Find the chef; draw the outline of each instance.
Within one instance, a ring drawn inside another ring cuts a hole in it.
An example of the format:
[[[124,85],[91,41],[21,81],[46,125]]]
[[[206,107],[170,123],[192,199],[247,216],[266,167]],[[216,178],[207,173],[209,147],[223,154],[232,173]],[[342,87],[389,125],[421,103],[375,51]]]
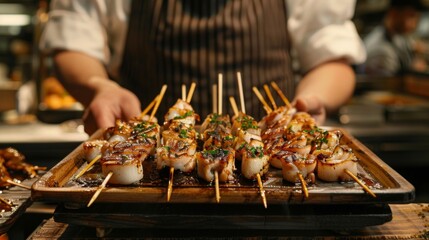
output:
[[[297,1],[273,0],[150,0],[144,1],[116,0],[52,0],[50,16],[41,40],[41,48],[52,54],[57,73],[68,91],[86,107],[84,118],[86,132],[90,134],[99,128],[113,125],[116,118],[127,120],[137,115],[158,94],[162,84],[168,84],[168,89],[159,112],[163,115],[181,94],[181,85],[196,82],[197,86],[192,101],[195,110],[204,118],[212,108],[211,86],[216,83],[218,74],[222,72],[224,80],[224,99],[237,94],[236,73],[241,71],[246,101],[246,111],[259,119],[263,114],[261,105],[251,91],[252,86],[262,89],[263,84],[275,81],[300,110],[309,112],[321,123],[325,118],[326,112],[334,111],[351,96],[355,83],[355,76],[350,64],[364,62],[366,55],[363,45],[350,18],[354,12],[355,0],[301,0]],[[295,81],[293,69],[297,69],[303,76],[299,81]],[[292,61],[291,48],[295,51],[296,61]],[[230,108],[225,105],[225,112]]]

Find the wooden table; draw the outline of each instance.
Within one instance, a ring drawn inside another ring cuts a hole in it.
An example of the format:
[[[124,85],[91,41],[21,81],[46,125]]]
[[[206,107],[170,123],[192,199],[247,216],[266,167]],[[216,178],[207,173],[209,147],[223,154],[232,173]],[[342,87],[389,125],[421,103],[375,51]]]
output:
[[[230,238],[253,239],[278,238],[309,239],[307,238],[330,239],[342,238],[353,239],[425,239],[429,238],[429,204],[412,204],[390,205],[393,217],[392,221],[376,226],[370,226],[357,229],[329,230],[293,230],[289,229],[285,230],[241,229],[227,229],[223,230],[215,229],[160,229],[142,228],[136,229],[132,228],[112,229],[108,231],[97,231],[92,227],[82,226],[55,222],[53,218],[44,221],[33,233],[28,239],[74,239],[78,238],[93,239],[97,239],[97,236],[104,236],[108,238],[149,238],[156,239],[191,238]]]

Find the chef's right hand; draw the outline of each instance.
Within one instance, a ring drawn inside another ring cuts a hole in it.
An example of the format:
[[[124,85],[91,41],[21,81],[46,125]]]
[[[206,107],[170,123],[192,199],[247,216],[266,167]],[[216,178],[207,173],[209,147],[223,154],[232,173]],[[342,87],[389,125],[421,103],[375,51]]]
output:
[[[114,126],[116,120],[119,119],[127,121],[139,115],[141,111],[141,105],[139,99],[130,91],[109,80],[107,81],[95,91],[95,95],[90,103],[87,107],[83,116],[84,128],[86,133],[90,135],[100,128],[104,128]]]

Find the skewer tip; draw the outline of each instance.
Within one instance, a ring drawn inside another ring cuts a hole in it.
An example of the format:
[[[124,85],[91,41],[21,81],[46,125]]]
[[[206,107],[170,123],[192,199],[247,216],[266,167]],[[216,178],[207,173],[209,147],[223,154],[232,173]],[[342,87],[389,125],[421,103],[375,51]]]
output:
[[[220,203],[220,197],[221,199],[220,195],[219,182],[219,178],[218,173],[216,170],[214,173],[215,180],[214,178],[215,182],[215,186],[216,202],[219,203]]]
[[[167,202],[169,202],[171,198],[173,185],[174,171],[174,167],[170,167],[169,178],[167,193]]]
[[[356,182],[362,187],[365,192],[366,192],[374,198],[376,198],[376,196],[374,192],[370,189],[355,176],[352,172],[347,169],[343,170]]]
[[[267,208],[267,202],[264,188],[263,187],[261,176],[259,173],[255,176],[257,176],[258,186],[259,184],[260,196],[261,196],[264,207]]]

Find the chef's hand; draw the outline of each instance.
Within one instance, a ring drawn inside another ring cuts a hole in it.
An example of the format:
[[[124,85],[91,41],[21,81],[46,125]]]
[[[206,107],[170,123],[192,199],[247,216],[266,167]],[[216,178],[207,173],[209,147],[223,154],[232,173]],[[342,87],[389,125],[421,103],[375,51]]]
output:
[[[313,96],[300,96],[302,97],[297,97],[292,103],[292,105],[298,110],[296,111],[308,112],[316,121],[318,125],[322,125],[324,122],[326,118],[326,110],[323,104],[317,97]]]
[[[141,110],[140,100],[131,92],[110,81],[97,89],[92,100],[86,109],[83,118],[85,132],[91,135],[98,129],[114,126],[116,119],[121,119],[127,121],[139,115]]]

